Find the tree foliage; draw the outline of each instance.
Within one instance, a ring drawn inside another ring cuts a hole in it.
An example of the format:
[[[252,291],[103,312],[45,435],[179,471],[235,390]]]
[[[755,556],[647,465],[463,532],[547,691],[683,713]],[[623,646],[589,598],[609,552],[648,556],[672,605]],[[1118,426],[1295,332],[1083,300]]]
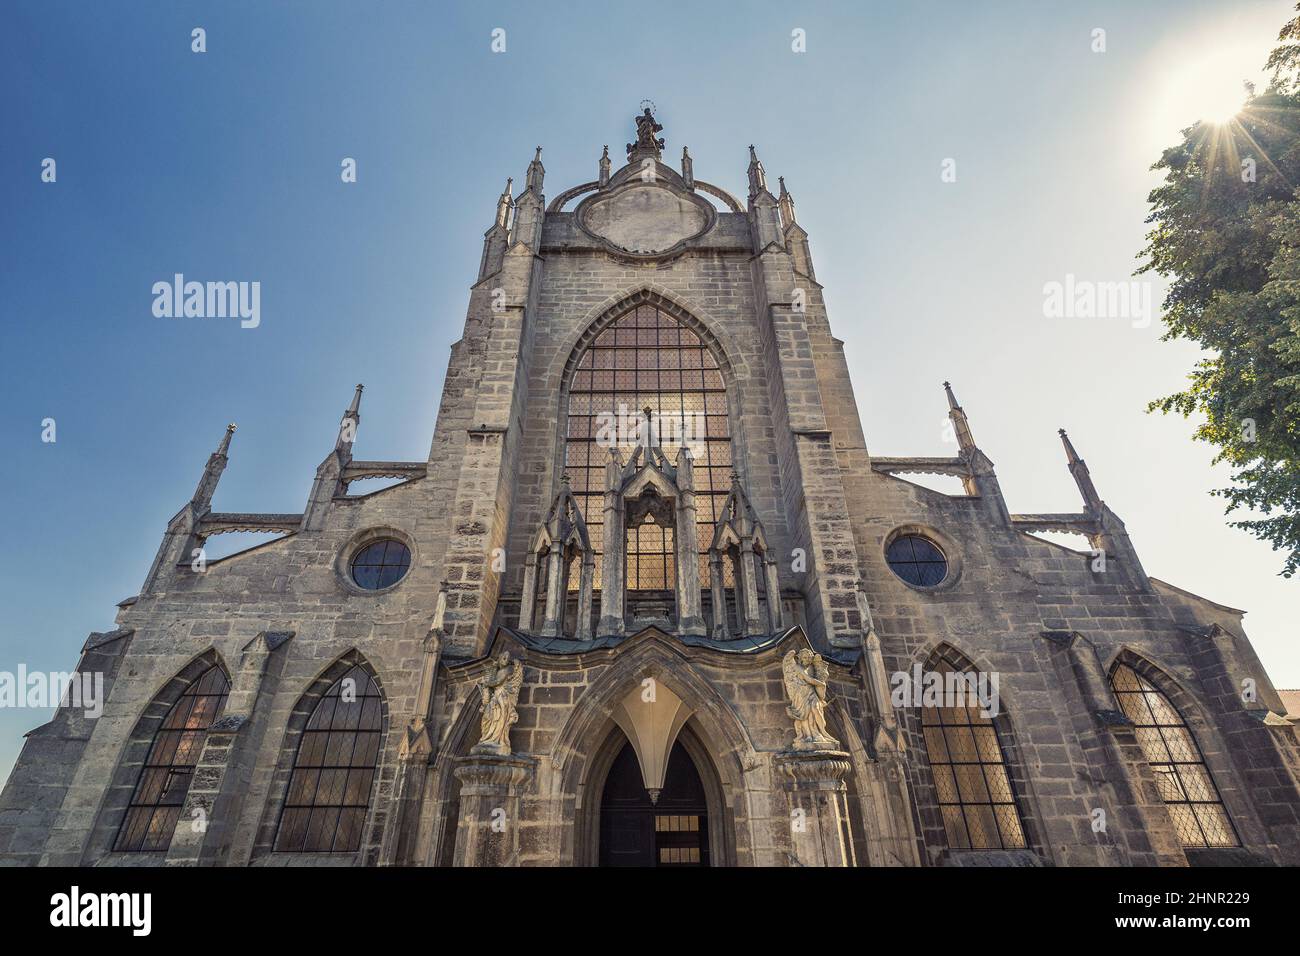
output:
[[[1153,168],[1166,174],[1163,183],[1150,193],[1151,211],[1142,272],[1153,272],[1172,280],[1164,305],[1165,339],[1186,339],[1200,344],[1207,354],[1191,371],[1187,388],[1150,404],[1150,409],[1204,417],[1194,436],[1217,447],[1216,461],[1232,466],[1232,486],[1214,491],[1227,501],[1227,513],[1248,513],[1229,523],[1255,534],[1286,554],[1281,573],[1288,578],[1300,568],[1300,82],[1300,20],[1299,16],[1284,26],[1268,65],[1278,71],[1266,93],[1251,93],[1241,114],[1226,124],[1199,123],[1183,131],[1183,141],[1165,151]]]

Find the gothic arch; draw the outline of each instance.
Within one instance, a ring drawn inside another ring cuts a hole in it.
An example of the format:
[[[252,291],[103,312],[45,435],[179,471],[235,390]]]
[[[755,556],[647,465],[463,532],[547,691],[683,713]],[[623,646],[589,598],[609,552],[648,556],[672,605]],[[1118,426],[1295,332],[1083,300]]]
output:
[[[1153,685],[1177,711],[1191,733],[1239,841],[1242,845],[1268,842],[1255,816],[1252,797],[1237,784],[1237,774],[1230,752],[1221,736],[1218,722],[1211,719],[1202,702],[1177,679],[1167,665],[1158,662],[1145,652],[1122,646],[1111,658],[1105,668],[1107,687],[1119,707],[1113,683],[1116,668],[1127,665]]]
[[[747,472],[747,418],[742,412],[741,384],[749,379],[747,365],[730,342],[724,340],[718,322],[686,299],[656,284],[643,284],[611,296],[588,312],[558,350],[546,381],[557,384],[555,426],[550,475],[544,481],[541,509],[559,492],[569,446],[568,428],[573,382],[583,357],[601,332],[639,306],[653,306],[697,336],[716,362],[725,392],[730,466],[744,479]],[[600,515],[589,513],[599,506],[601,496],[588,491],[580,497],[584,511],[583,518],[590,524],[600,524]],[[522,589],[525,561],[516,561],[516,580]],[[701,524],[700,539],[705,541],[708,533]],[[598,555],[596,579],[601,579]]]
[[[1121,646],[1106,664],[1105,671],[1108,683],[1116,668],[1121,665],[1129,666],[1146,678],[1164,694],[1178,710],[1184,719],[1194,724],[1196,731],[1209,730],[1212,725],[1197,697],[1187,690],[1174,675],[1170,666],[1144,651],[1140,652],[1126,646]]]
[[[734,865],[738,856],[751,855],[745,774],[759,763],[750,737],[730,707],[681,655],[655,635],[636,646],[631,647],[582,694],[552,746],[551,755],[560,792],[573,801],[572,812],[563,816],[572,823],[558,823],[557,844],[561,849],[561,858],[567,865],[594,865],[597,859],[600,795],[609,767],[626,739],[612,717],[617,703],[650,676],[677,694],[694,712],[686,724],[698,745],[682,741],[718,806],[709,806],[719,823],[715,865]]]
[[[611,766],[622,750],[629,742],[625,732],[611,719],[605,727],[603,741],[592,757],[590,771],[584,786],[585,807],[580,800],[575,817],[572,864],[579,866],[598,866],[600,856],[599,836],[602,796]],[[677,739],[690,758],[704,788],[709,825],[709,846],[711,866],[735,866],[734,823],[717,768],[707,747],[701,739],[691,719],[682,727]]]
[[[679,294],[657,284],[645,283],[612,295],[586,313],[557,351],[557,361],[562,358],[565,362],[560,378],[565,399],[572,375],[582,354],[600,332],[613,321],[640,305],[651,305],[670,315],[700,337],[715,354],[730,392],[737,373],[747,371],[748,367],[726,335],[722,332],[720,323],[705,310]]]
[[[287,721],[268,795],[267,803],[263,811],[252,856],[256,859],[272,853],[280,818],[280,811],[284,804],[303,732],[321,699],[332,686],[354,667],[360,667],[372,680],[379,692],[381,732],[375,779],[373,783],[363,829],[361,847],[356,855],[359,862],[369,864],[377,854],[382,836],[382,828],[375,820],[381,794],[388,789],[383,785],[392,781],[395,770],[388,746],[390,725],[388,697],[383,683],[374,667],[358,649],[352,648],[338,657],[313,678],[294,704]]]
[[[213,646],[195,657],[165,682],[143,708],[123,746],[96,818],[96,822],[84,849],[82,860],[97,859],[110,852],[158,730],[172,708],[191,685],[214,666],[220,668],[229,682],[230,672],[220,654]]]
[[[999,713],[991,719],[996,730],[1002,756],[1020,818],[1026,849],[1045,859],[1050,859],[1050,853],[1041,835],[1042,831],[1028,763],[1010,715],[1016,709],[1015,694],[998,682]],[[921,842],[921,854],[924,859],[928,850],[948,846],[946,831],[941,819],[926,819],[921,812],[922,804],[928,809],[938,809],[938,797],[932,772],[920,772],[920,761],[909,761],[910,790],[918,797],[913,803],[914,823]],[[998,672],[987,661],[968,654],[948,640],[925,643],[913,653],[910,664],[921,663],[925,672],[932,670],[941,658],[962,663],[962,669],[979,673]],[[903,707],[900,717],[912,753],[926,753],[925,767],[930,770],[928,750],[922,728],[921,714],[914,707]]]

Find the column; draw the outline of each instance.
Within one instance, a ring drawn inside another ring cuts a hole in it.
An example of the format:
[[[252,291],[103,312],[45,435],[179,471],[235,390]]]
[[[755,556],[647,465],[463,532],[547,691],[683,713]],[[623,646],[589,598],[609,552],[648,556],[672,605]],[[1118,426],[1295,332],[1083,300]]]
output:
[[[709,555],[710,578],[714,620],[712,638],[716,640],[724,640],[728,639],[726,599],[721,561],[723,556],[715,550],[710,550]]]
[[[829,867],[856,866],[856,860],[849,823],[845,778],[851,770],[850,756],[843,751],[785,751],[775,755],[776,771],[787,798],[791,856],[790,865]]]
[[[457,867],[505,867],[518,865],[521,807],[521,796],[534,773],[536,760],[516,755],[472,754],[456,759],[453,773],[461,783],[459,809],[453,865]]]

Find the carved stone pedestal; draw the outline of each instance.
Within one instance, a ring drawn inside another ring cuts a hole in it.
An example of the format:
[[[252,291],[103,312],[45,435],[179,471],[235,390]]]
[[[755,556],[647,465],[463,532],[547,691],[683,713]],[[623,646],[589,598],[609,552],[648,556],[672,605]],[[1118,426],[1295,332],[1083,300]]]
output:
[[[453,865],[459,867],[518,866],[520,826],[520,798],[534,772],[536,760],[514,754],[500,755],[478,753],[456,759],[453,773],[461,783],[458,820]]]
[[[778,752],[774,758],[776,774],[787,796],[792,865],[837,867],[856,865],[847,809],[847,789],[844,779],[852,769],[849,754],[838,750],[791,751]]]

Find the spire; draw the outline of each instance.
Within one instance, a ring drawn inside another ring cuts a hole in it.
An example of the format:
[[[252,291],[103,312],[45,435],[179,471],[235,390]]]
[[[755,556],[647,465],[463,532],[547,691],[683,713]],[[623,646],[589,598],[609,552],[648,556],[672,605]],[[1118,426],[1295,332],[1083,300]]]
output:
[[[795,209],[793,198],[787,190],[783,177],[779,177],[779,197],[778,204],[783,228],[788,228],[796,223]]]
[[[336,441],[336,450],[344,452],[350,456],[351,450],[359,423],[359,407],[364,385],[358,384],[355,388],[354,396],[340,423],[339,432]]]
[[[496,225],[502,229],[508,229],[511,212],[514,206],[514,201],[512,195],[513,178],[508,178],[505,188],[498,201],[496,216]]]
[[[949,382],[945,381],[943,385],[949,406],[949,417],[952,423],[961,453],[969,453],[977,449],[966,414],[957,401]]]
[[[693,162],[689,154],[687,147],[684,146],[682,151],[681,166],[683,180],[688,188],[694,189]]]
[[[1090,476],[1090,473],[1085,461],[1079,456],[1065,430],[1061,428],[1058,432],[1061,438],[1067,457],[1068,467],[1088,508],[1094,511],[1100,511],[1103,504]]]
[[[599,183],[602,188],[608,184],[610,178],[611,162],[608,151],[608,145],[603,146],[603,154],[599,161]]]
[[[749,198],[751,202],[759,195],[768,191],[764,169],[756,154],[755,148],[751,143],[749,147],[750,163],[748,168],[749,192]]]
[[[542,190],[545,170],[541,160],[542,146],[537,146],[534,158],[527,168],[526,189],[540,195]]]
[[[209,458],[201,478],[192,497],[191,502],[195,512],[200,515],[208,511],[218,483],[228,461],[228,453],[232,437],[237,427],[233,422],[227,428],[216,450]]]

